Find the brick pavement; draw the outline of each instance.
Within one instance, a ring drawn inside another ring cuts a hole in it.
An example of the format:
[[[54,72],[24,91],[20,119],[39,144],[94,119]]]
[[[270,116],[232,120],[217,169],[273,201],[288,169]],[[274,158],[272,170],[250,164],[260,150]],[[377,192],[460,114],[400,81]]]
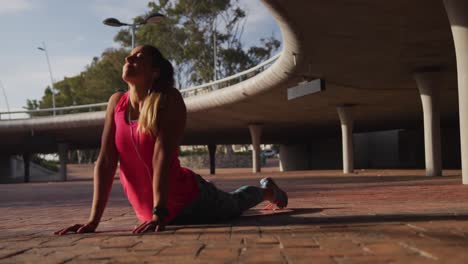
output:
[[[92,234],[53,236],[52,232],[69,224],[82,223],[88,216],[92,195],[92,182],[85,176],[70,182],[15,184],[0,185],[0,263],[273,263],[466,263],[468,255],[468,186],[461,185],[460,171],[445,171],[445,177],[430,178],[423,176],[424,171],[396,170],[382,170],[360,171],[352,175],[342,176],[339,171],[305,171],[281,173],[275,168],[268,168],[260,175],[253,175],[246,169],[220,169],[217,176],[208,178],[224,189],[229,190],[244,184],[257,184],[258,179],[267,175],[275,177],[278,183],[290,193],[290,205],[288,210],[266,213],[260,210],[261,206],[248,211],[243,217],[227,223],[193,226],[169,226],[165,232],[154,234],[132,235],[131,230],[137,223],[135,216],[124,196],[119,181],[115,180],[110,202],[97,232]],[[87,169],[70,166],[71,173],[75,169],[84,174],[91,173],[92,168]],[[201,171],[204,176],[208,171]]]

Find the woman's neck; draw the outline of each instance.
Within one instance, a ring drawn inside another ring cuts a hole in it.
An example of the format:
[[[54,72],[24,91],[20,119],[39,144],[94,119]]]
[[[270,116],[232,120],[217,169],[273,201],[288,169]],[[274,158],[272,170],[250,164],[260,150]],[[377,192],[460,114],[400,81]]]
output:
[[[131,109],[129,109],[131,113],[135,114],[137,117],[143,107],[143,105],[144,101],[147,96],[148,93],[146,89],[141,89],[135,85],[129,85],[129,92]]]

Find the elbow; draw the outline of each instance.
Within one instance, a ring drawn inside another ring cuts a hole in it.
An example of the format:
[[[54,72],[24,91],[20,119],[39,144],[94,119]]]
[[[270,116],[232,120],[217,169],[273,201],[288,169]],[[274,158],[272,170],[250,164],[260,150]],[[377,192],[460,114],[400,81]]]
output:
[[[116,168],[118,159],[117,158],[115,155],[101,155],[103,154],[99,155],[96,165],[97,169],[102,170],[113,170]]]

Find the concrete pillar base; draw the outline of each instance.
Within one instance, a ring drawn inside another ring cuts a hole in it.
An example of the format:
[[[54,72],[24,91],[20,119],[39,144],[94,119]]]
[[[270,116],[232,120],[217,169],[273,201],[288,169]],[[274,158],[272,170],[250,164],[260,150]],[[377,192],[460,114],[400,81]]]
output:
[[[25,153],[23,154],[24,170],[24,181],[25,183],[30,182],[30,157],[31,157],[30,153]]]
[[[424,120],[424,131],[426,176],[442,176],[442,158],[441,153],[440,130],[439,90],[440,82],[442,73],[436,70],[434,71],[424,71],[416,72],[414,75],[420,94],[422,103]]]
[[[15,168],[12,163],[12,157],[8,155],[4,155],[0,156],[0,183],[10,183],[12,182],[12,178],[14,177],[13,172]]]
[[[65,143],[61,143],[59,144],[58,145],[58,151],[60,163],[59,173],[61,182],[62,181],[67,181],[67,172],[68,152],[68,145]]]
[[[210,168],[210,174],[213,175],[215,174],[215,167],[216,161],[215,163],[216,146],[215,144],[209,144],[208,147],[209,152]]]
[[[339,115],[341,124],[342,136],[343,163],[343,173],[354,173],[354,164],[353,141],[353,137],[352,133],[353,129],[353,118],[351,112],[353,106],[347,105],[341,105],[336,107]]]

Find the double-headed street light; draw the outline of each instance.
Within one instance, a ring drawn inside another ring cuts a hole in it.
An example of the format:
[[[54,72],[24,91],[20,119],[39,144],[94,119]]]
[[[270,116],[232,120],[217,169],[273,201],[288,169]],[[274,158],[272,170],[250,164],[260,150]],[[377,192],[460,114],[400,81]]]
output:
[[[53,114],[55,117],[56,113],[55,109],[56,107],[55,101],[55,97],[54,80],[53,79],[51,67],[47,50],[45,44],[45,42],[42,42],[43,46],[42,47],[38,47],[38,49],[45,52],[45,54],[48,66],[51,82],[52,99],[53,109]]]
[[[109,26],[118,27],[125,26],[129,26],[131,30],[132,42],[132,50],[135,46],[135,32],[137,28],[137,26],[140,26],[148,23],[155,24],[159,23],[164,20],[165,16],[159,13],[153,13],[148,16],[147,16],[143,22],[130,24],[128,23],[124,23],[115,18],[108,18],[103,21],[104,24]]]

